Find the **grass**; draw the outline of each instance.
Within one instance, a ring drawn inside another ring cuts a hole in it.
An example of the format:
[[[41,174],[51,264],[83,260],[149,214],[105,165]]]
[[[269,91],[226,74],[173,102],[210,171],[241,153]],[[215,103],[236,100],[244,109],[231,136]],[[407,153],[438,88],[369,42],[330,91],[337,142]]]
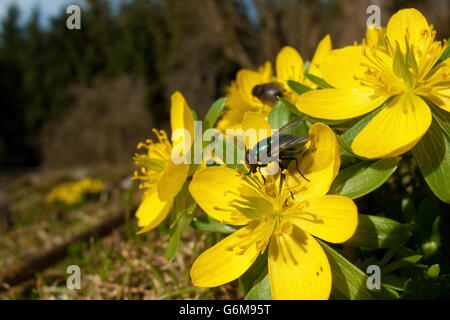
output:
[[[137,228],[135,218],[130,218],[127,223],[104,238],[92,238],[86,242],[76,242],[69,247],[67,256],[57,264],[38,274],[34,278],[19,285],[0,295],[0,299],[236,299],[240,298],[236,283],[212,289],[196,288],[191,285],[189,271],[191,264],[201,251],[211,244],[211,234],[197,234],[191,230],[182,235],[183,246],[173,260],[169,262],[165,259],[168,240],[168,235],[157,230],[141,235],[136,235]],[[43,200],[47,192],[60,182],[74,180],[71,172],[66,171],[26,174],[14,179],[5,186],[11,216],[14,224],[11,228],[0,232],[0,271],[23,260],[28,256],[38,253],[82,232],[122,210],[130,217],[132,215],[131,208],[139,204],[140,194],[135,190],[135,186],[125,183],[131,170],[124,168],[113,170],[109,167],[86,172],[89,176],[102,178],[108,184],[108,190],[101,197],[76,206],[68,207],[47,205]],[[78,265],[81,270],[81,290],[69,290],[66,285],[67,274],[66,270],[69,265]]]

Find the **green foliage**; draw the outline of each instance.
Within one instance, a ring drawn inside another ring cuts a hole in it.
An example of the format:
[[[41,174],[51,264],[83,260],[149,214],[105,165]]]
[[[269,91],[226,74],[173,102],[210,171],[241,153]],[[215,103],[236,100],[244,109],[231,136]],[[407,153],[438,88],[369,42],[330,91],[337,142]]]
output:
[[[272,298],[271,294],[270,287],[269,275],[267,274],[264,278],[259,281],[249,292],[245,297],[244,299],[247,300],[271,300]]]
[[[312,89],[305,85],[292,80],[288,80],[287,83],[290,88],[296,93],[299,95],[300,95],[311,90],[313,90]]]
[[[273,108],[269,115],[268,120],[269,123],[272,129],[278,129],[282,127],[284,125],[289,122],[290,114],[288,107],[284,104],[280,102],[278,102]]]
[[[392,174],[395,170],[400,159],[399,156],[395,158],[388,158],[375,161],[370,161],[360,162],[342,170],[340,172],[333,182],[329,192],[332,194],[337,194],[346,196],[352,199],[355,199],[365,195],[381,186]]]
[[[267,275],[267,266],[268,256],[267,251],[263,254],[259,255],[254,263],[239,279],[239,286],[240,290],[244,296],[248,294],[251,289],[255,286]]]
[[[407,283],[406,288],[404,293],[401,297],[401,299],[406,300],[446,300],[450,299],[450,275],[444,275],[435,277],[425,276],[417,279],[411,280]]]
[[[392,299],[396,298],[396,294],[384,287],[378,292],[372,291],[367,288],[367,275],[350,262],[335,250],[323,242],[319,241],[329,260],[331,268],[333,281],[332,296],[337,299],[348,299],[352,300],[356,299],[361,300],[372,300],[376,298],[387,299]]]
[[[298,116],[302,115],[302,114],[297,108],[297,107],[286,99],[285,98],[277,97],[278,101],[288,108],[288,109],[293,115]]]
[[[219,119],[223,112],[226,104],[226,99],[225,97],[217,99],[209,109],[206,115],[204,120],[203,129],[206,130],[214,127],[218,119]]]
[[[192,221],[192,226],[196,229],[200,231],[209,232],[214,232],[226,234],[230,234],[236,231],[237,229],[236,227],[228,225],[222,224],[218,221],[209,216],[205,215],[201,215],[203,216],[195,217]]]
[[[382,217],[358,214],[358,226],[356,231],[352,238],[345,242],[346,245],[357,247],[370,248],[374,249],[377,248],[390,248],[399,246],[405,243],[410,236],[410,232],[406,226],[400,223],[390,219]]]
[[[438,198],[447,203],[450,203],[450,141],[448,127],[448,121],[437,116],[436,117],[437,120],[433,120],[429,130],[416,145],[412,150],[412,152],[427,183],[433,192]],[[446,131],[441,130],[445,124]]]
[[[170,261],[173,259],[179,248],[181,244],[181,237],[183,232],[188,228],[190,223],[192,219],[192,214],[197,207],[196,203],[190,194],[188,190],[188,182],[186,182],[182,189],[176,197],[174,201],[174,205],[172,209],[170,214],[173,222],[171,223],[169,231],[169,242],[168,247],[166,253],[166,259]]]
[[[306,73],[305,75],[305,79],[306,78],[315,84],[320,88],[331,88],[333,87],[329,84],[323,79],[319,77],[309,73]]]

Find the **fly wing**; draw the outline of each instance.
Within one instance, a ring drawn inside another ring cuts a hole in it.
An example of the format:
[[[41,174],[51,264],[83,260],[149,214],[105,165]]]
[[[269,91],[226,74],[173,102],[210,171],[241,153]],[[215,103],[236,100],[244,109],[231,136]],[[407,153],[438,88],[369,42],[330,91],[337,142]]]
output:
[[[294,130],[295,130],[303,123],[306,118],[306,115],[302,115],[300,116],[286,124],[279,129],[276,134],[277,134],[280,136],[288,134],[292,134]]]
[[[309,135],[307,136],[284,135],[279,137],[278,143],[276,143],[276,140],[271,140],[271,146],[270,144],[271,149],[270,154],[273,155],[278,155],[281,153],[280,152],[295,148],[305,144],[307,142],[313,137]]]
[[[295,135],[295,130],[303,123],[306,118],[306,115],[302,115],[284,125],[273,133],[272,138],[273,140],[278,138],[284,135]]]

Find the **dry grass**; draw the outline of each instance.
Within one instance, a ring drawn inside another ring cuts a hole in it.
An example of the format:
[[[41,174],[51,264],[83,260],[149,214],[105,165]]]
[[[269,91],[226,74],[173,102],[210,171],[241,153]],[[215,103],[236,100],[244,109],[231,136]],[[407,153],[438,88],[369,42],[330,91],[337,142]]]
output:
[[[136,236],[136,222],[133,217],[128,223],[102,239],[92,238],[87,242],[78,242],[70,246],[68,256],[56,265],[39,274],[34,278],[2,294],[0,298],[7,299],[236,299],[240,298],[236,283],[213,289],[196,288],[191,285],[189,271],[191,264],[201,251],[213,244],[211,234],[201,234],[188,230],[183,236],[183,245],[173,261],[167,261],[165,257],[168,241],[168,236],[163,229]],[[108,190],[100,199],[88,202],[76,208],[49,207],[43,202],[43,197],[54,184],[74,178],[74,173],[65,171],[28,174],[16,179],[6,187],[11,214],[14,221],[13,227],[6,231],[0,232],[0,270],[19,262],[28,256],[58,244],[72,236],[81,232],[116,213],[120,209],[129,209],[138,203],[140,195],[134,192],[134,187],[130,189],[124,188],[129,167],[114,171],[107,168],[84,172],[92,176],[104,178],[108,185]],[[66,285],[66,267],[74,264],[81,267],[81,290],[69,290]]]

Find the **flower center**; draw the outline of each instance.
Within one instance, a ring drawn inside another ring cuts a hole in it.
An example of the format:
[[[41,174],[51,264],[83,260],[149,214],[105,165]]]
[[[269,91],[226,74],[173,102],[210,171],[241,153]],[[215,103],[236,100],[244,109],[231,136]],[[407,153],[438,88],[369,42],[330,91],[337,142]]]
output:
[[[375,90],[377,95],[391,96],[406,93],[416,93],[428,85],[427,79],[436,71],[435,64],[447,46],[447,42],[434,41],[435,33],[433,30],[423,30],[420,37],[419,41],[414,44],[409,43],[410,36],[407,32],[403,49],[397,41],[393,43],[386,37],[383,46],[373,47],[363,44],[363,51],[364,59],[362,66],[366,68],[364,74],[355,77],[361,82],[361,85],[371,87]]]
[[[142,143],[138,143],[137,149],[145,149],[147,153],[135,154],[134,159],[136,165],[140,167],[140,170],[135,170],[132,179],[142,181],[138,188],[143,189],[147,189],[154,186],[161,173],[166,167],[168,161],[171,161],[171,154],[172,146],[167,136],[166,132],[162,130],[160,131],[153,129],[154,134],[157,136],[158,140],[156,143],[149,139]]]

